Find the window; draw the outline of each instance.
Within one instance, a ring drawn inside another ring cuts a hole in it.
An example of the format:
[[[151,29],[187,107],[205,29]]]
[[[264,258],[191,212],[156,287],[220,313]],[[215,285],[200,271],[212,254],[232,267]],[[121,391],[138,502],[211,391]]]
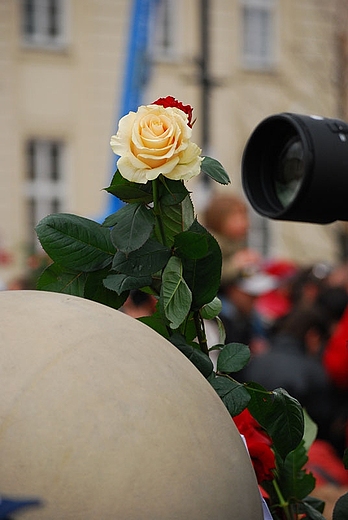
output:
[[[176,41],[178,28],[177,24],[178,4],[178,0],[157,0],[156,4],[156,11],[154,19],[154,24],[155,30],[149,31],[153,35],[152,50],[154,58],[158,60],[170,60],[176,57],[177,51],[177,45]]]
[[[23,40],[24,44],[31,46],[51,48],[61,48],[65,46],[66,42],[66,0],[21,0],[21,9],[22,31]]]
[[[64,164],[64,147],[63,143],[59,141],[35,139],[30,139],[26,145],[26,175],[25,192],[27,211],[27,219],[30,239],[28,244],[36,249],[38,245],[34,228],[39,221],[49,214],[64,211],[65,201]]]
[[[276,0],[241,0],[242,16],[242,60],[244,67],[263,70],[272,68],[275,62],[275,15],[274,13]]]

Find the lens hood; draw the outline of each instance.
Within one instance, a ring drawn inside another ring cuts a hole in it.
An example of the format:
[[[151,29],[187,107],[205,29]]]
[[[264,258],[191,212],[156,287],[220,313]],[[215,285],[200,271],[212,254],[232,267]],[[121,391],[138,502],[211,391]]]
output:
[[[275,219],[319,223],[328,223],[338,220],[348,220],[348,126],[346,122],[336,119],[288,113],[280,113],[266,118],[255,128],[245,147],[242,160],[242,183],[245,194],[255,210],[263,216]]]

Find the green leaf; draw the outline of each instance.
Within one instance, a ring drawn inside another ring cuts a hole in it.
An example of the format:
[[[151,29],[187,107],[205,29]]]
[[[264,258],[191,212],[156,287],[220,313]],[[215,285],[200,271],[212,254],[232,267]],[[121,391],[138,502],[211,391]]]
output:
[[[221,319],[217,316],[215,319],[216,324],[217,324],[219,336],[219,341],[221,344],[225,344],[226,338],[226,331],[223,323]]]
[[[171,250],[153,239],[149,239],[145,244],[135,251],[131,252],[127,255],[121,251],[117,252],[114,258],[112,266],[113,270],[136,277],[141,276],[147,276],[155,273],[161,270],[167,263],[171,255]]]
[[[190,196],[187,196],[182,202],[179,206],[180,206],[181,210],[181,218],[180,223],[181,227],[181,231],[185,231],[190,228],[194,221],[195,217],[194,209],[192,201]]]
[[[152,280],[151,276],[147,276],[139,277],[129,276],[125,274],[110,274],[103,280],[103,284],[105,288],[115,292],[121,296],[124,292],[136,289],[140,289],[151,284]]]
[[[272,438],[275,446],[281,455],[284,456],[296,447],[302,439],[304,431],[304,423],[303,410],[299,402],[284,390],[280,388],[273,391],[274,400],[271,411],[267,419],[267,430]]]
[[[187,230],[192,224],[194,220],[194,210],[192,202],[188,195],[180,204],[166,206],[162,206],[161,219],[168,246],[170,247],[173,245],[175,236],[181,232]],[[155,228],[156,237],[161,241],[161,237],[157,228]]]
[[[213,366],[212,362],[209,357],[205,354],[198,348],[194,348],[188,344],[183,336],[179,334],[174,334],[170,337],[170,341],[189,359],[204,376],[204,377],[208,378],[213,371]]]
[[[304,434],[303,439],[305,444],[305,448],[307,452],[315,440],[317,436],[318,428],[316,424],[311,418],[306,411],[307,410],[303,410],[304,418]]]
[[[115,250],[110,238],[110,231],[94,221],[79,216],[68,214],[52,214],[40,221],[36,228],[37,234],[42,246],[52,260],[63,266],[76,271],[83,271],[87,272],[102,269],[111,263]]]
[[[272,392],[267,390],[261,385],[257,383],[253,382],[249,382],[245,385],[250,395],[251,399],[249,403],[248,408],[250,412],[254,417],[264,428],[267,423],[268,417],[272,409],[274,399]]]
[[[217,369],[219,372],[228,373],[237,372],[243,368],[249,361],[250,357],[250,351],[249,347],[243,344],[239,343],[231,343],[224,346],[219,355],[217,363]]]
[[[148,209],[143,205],[138,204],[128,204],[120,209],[114,216],[116,223],[111,232],[111,238],[115,247],[126,254],[138,249],[148,240],[152,232],[154,226],[155,220],[152,210]]]
[[[55,263],[53,263],[44,270],[37,282],[37,289],[47,291],[68,294],[83,297],[84,295],[84,290],[87,274],[83,272],[70,271]]]
[[[144,184],[140,184],[129,181],[122,177],[118,170],[117,170],[113,177],[113,178],[109,187],[105,188],[105,191],[115,196],[124,202],[129,203],[141,203],[148,204],[153,201],[151,182]]]
[[[118,309],[123,305],[126,300],[128,296],[129,292],[123,292],[119,295],[113,291],[105,287],[103,282],[109,273],[109,269],[105,269],[93,272],[88,274],[85,285],[84,296],[85,298],[108,306],[113,308]]]
[[[117,222],[118,216],[118,211],[121,211],[119,210],[118,210],[114,213],[113,213],[106,217],[102,224],[103,227],[111,228],[115,226]]]
[[[192,306],[194,310],[198,310],[204,305],[212,301],[216,296],[220,286],[222,258],[220,247],[215,239],[205,228],[195,221],[190,228],[190,231],[200,234],[207,240],[208,246],[208,252],[204,257],[197,259],[193,259],[182,256],[184,271],[184,277],[192,293],[192,298],[193,302]],[[201,283],[204,281],[209,281],[209,283]]]
[[[209,379],[209,381],[220,397],[231,415],[231,416],[235,416],[242,412],[247,406],[250,400],[250,396],[248,392],[243,385],[232,379],[227,377],[221,376],[217,376]]]
[[[285,458],[288,453],[297,447],[303,437],[304,429],[304,418],[302,408],[298,401],[292,397],[284,390],[280,388],[270,392],[264,389],[262,386],[255,383],[248,383],[246,387],[252,397],[248,406],[249,410],[254,417],[266,430],[271,437],[274,445],[281,457]]]
[[[211,178],[221,184],[226,185],[230,183],[230,180],[228,175],[224,168],[219,161],[210,157],[204,157],[202,164],[202,171]]]
[[[202,258],[208,254],[208,241],[207,236],[201,233],[197,233],[193,231],[185,231],[177,235],[174,240],[174,246],[179,257],[185,257],[189,259],[197,259]]]
[[[161,205],[167,206],[176,205],[182,202],[189,194],[189,193],[182,181],[178,181],[167,179],[161,175],[160,178],[161,183],[160,186],[160,201]]]
[[[196,324],[195,320],[194,315],[191,311],[188,316],[180,326],[178,330],[185,338],[187,343],[192,344],[194,344],[193,343],[197,337],[197,333]]]
[[[160,313],[156,312],[150,316],[145,316],[137,319],[145,324],[150,327],[165,338],[169,340],[169,333],[166,324],[163,319]]]
[[[216,318],[220,313],[222,309],[222,304],[221,300],[217,297],[215,297],[212,301],[207,304],[204,305],[201,309],[201,315],[202,319],[210,320]]]
[[[305,497],[307,498],[296,505],[297,514],[305,514],[305,520],[326,520],[326,517],[321,514],[323,511],[325,503],[315,498],[315,502],[309,501],[314,497]],[[322,510],[319,508],[322,507]]]
[[[162,278],[161,297],[164,313],[169,322],[172,329],[177,329],[187,316],[189,314],[192,300],[192,294],[183,277],[183,273],[182,264],[179,258],[172,256],[169,261],[163,272]]]
[[[292,452],[288,453],[284,461],[283,467],[278,468],[279,473],[279,477],[282,493],[287,497],[292,497],[298,501],[302,500],[313,491],[315,484],[315,479],[312,474],[303,469],[308,460],[308,458],[303,440]]]
[[[316,497],[311,496],[307,496],[303,501],[303,504],[308,505],[320,513],[323,513],[324,511],[325,506],[325,502],[322,500]]]
[[[348,469],[348,448],[346,448],[344,452],[343,461],[345,469]]]
[[[339,498],[335,505],[333,512],[333,520],[348,520],[348,493],[345,494]]]

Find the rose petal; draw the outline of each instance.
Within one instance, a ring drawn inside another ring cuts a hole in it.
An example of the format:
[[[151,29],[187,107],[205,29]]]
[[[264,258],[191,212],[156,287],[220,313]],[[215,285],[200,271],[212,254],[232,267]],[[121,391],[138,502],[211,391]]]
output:
[[[202,158],[198,157],[189,164],[178,164],[171,172],[167,174],[162,174],[170,179],[175,180],[188,180],[192,178],[200,173],[201,167]]]
[[[146,174],[147,174],[147,169],[143,168],[135,168],[132,163],[129,159],[129,157],[121,157],[118,161],[117,166],[119,171],[124,178],[132,182],[144,184],[148,181]]]
[[[180,164],[189,164],[197,158],[202,152],[202,150],[195,143],[189,142],[186,148],[181,155],[180,160]],[[203,159],[201,158],[200,163]]]

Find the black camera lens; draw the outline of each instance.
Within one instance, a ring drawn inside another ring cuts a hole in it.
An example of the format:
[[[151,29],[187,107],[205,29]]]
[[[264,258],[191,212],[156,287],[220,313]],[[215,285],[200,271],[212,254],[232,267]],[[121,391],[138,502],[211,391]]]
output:
[[[285,210],[289,208],[296,199],[304,181],[306,168],[311,159],[308,143],[304,144],[306,140],[306,136],[303,132],[299,133],[297,128],[291,122],[280,117],[274,116],[262,122],[251,135],[244,152],[242,165],[243,183],[244,189],[251,203],[257,211],[263,215],[273,218],[279,218]]]
[[[305,174],[304,149],[301,141],[297,136],[285,143],[283,150],[280,151],[277,167],[274,173],[274,186],[276,194],[282,206],[285,208],[295,199],[300,188]]]
[[[271,116],[262,121],[251,134],[244,150],[242,162],[242,183],[246,196],[256,212],[263,216],[275,219],[321,223],[328,223],[337,220],[348,220],[348,124],[340,120],[306,115],[283,113]]]

